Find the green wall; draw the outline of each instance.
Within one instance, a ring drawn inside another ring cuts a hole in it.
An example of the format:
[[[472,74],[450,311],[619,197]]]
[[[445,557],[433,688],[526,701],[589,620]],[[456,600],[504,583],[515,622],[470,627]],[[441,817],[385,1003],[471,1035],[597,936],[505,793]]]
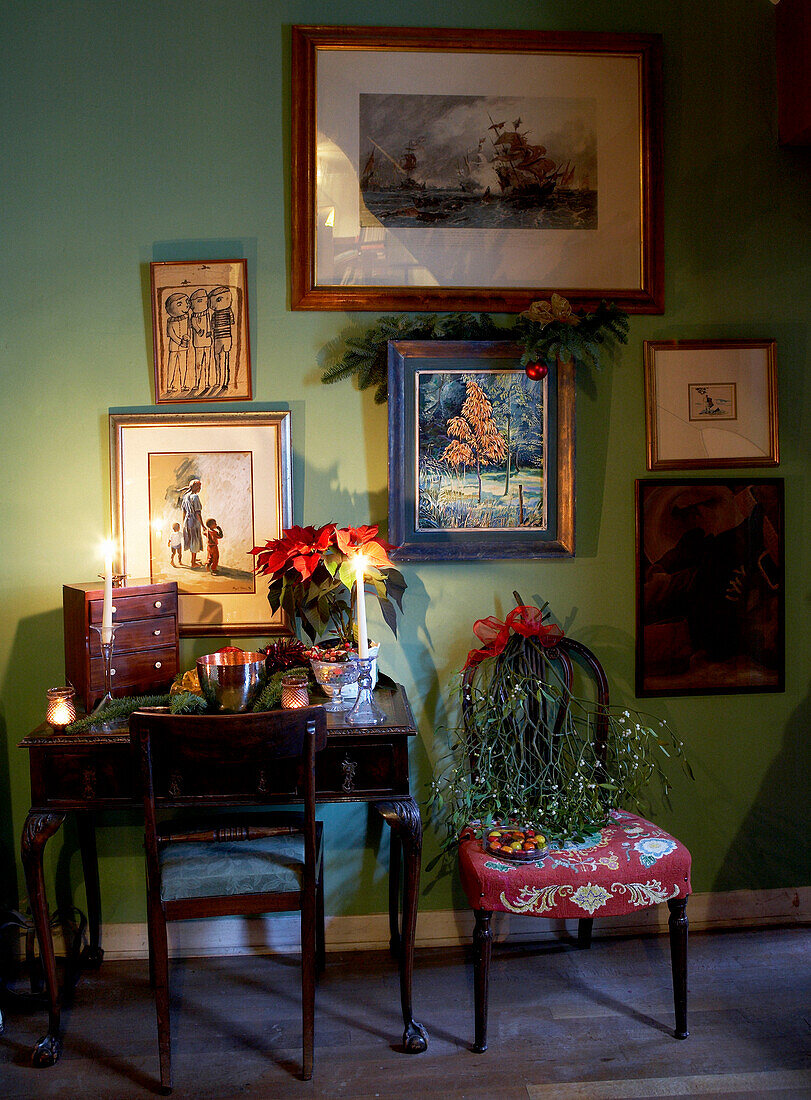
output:
[[[107,410],[149,407],[152,368],[147,265],[151,259],[248,257],[256,402],[293,411],[295,522],[383,522],[386,514],[386,410],[348,383],[326,389],[319,382],[319,352],[347,322],[345,314],[288,312],[289,27],[292,23],[433,23],[437,5],[415,0],[405,9],[389,0],[153,2],[2,0],[2,274],[0,341],[3,475],[0,481],[0,902],[13,900],[22,878],[15,854],[29,799],[27,758],[15,745],[42,718],[45,687],[62,682],[61,585],[96,575],[99,542],[110,523]],[[577,388],[577,558],[561,561],[407,565],[406,611],[397,643],[381,628],[384,667],[407,686],[421,732],[412,750],[413,790],[422,799],[436,754],[433,727],[444,719],[443,698],[472,641],[472,620],[510,608],[512,590],[549,602],[564,627],[597,650],[608,668],[616,701],[633,702],[634,596],[634,479],[645,475],[642,341],[647,338],[775,337],[779,351],[781,468],[787,499],[787,673],[785,694],[652,700],[645,706],[671,721],[687,743],[698,781],[677,780],[672,809],[660,816],[693,850],[696,891],[808,885],[809,572],[808,481],[809,150],[777,148],[773,8],[766,0],[607,0],[575,4],[558,0],[470,0],[443,8],[442,25],[658,32],[664,36],[666,314],[632,319],[631,340],[612,367]],[[335,913],[385,910],[385,860],[376,858],[381,835],[362,807],[329,809],[328,908]],[[133,817],[125,829],[103,828],[100,841],[105,920],[143,920],[143,885],[139,830]],[[75,834],[69,826],[48,860],[83,903]],[[424,877],[424,908],[447,908],[461,899],[450,878]],[[185,659],[213,646],[184,644]],[[429,830],[427,856],[437,847]]]

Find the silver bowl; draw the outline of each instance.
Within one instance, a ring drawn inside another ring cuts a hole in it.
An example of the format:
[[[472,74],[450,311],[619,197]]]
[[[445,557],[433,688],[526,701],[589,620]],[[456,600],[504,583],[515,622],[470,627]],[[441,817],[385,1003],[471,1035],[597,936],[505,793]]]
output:
[[[249,710],[258,695],[262,685],[262,675],[265,664],[265,654],[258,652],[217,652],[198,658],[196,663],[201,690],[209,704],[221,713],[240,713]]]

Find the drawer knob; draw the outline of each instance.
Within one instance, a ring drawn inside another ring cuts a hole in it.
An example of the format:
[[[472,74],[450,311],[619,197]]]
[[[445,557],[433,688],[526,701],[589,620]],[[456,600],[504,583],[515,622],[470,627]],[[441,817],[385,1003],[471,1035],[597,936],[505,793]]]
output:
[[[111,668],[110,671],[110,675],[113,676],[116,674],[116,670],[115,668]]]
[[[112,606],[111,610],[113,614],[117,613],[117,609],[116,606]]]
[[[154,664],[155,669],[160,669],[162,666],[162,662],[158,661]]]
[[[159,629],[157,629],[153,631],[153,635],[157,637],[158,636],[160,636],[161,632],[161,630]]]
[[[347,793],[352,793],[354,789],[354,781],[357,768],[357,763],[346,755],[341,764],[343,775],[342,790]]]
[[[155,601],[154,606],[156,609],[160,609],[162,606],[162,602],[160,601]]]

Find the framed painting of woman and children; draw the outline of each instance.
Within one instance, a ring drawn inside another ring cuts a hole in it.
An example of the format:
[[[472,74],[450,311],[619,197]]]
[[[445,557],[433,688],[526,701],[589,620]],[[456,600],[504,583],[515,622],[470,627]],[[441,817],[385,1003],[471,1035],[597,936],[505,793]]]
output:
[[[121,556],[119,571],[131,578],[149,578],[149,584],[170,580],[178,582],[180,630],[182,634],[254,634],[286,630],[281,616],[270,617],[264,585],[256,585],[251,551],[259,539],[278,538],[291,521],[290,414],[286,412],[242,412],[238,413],[110,414],[112,497],[115,537]]]

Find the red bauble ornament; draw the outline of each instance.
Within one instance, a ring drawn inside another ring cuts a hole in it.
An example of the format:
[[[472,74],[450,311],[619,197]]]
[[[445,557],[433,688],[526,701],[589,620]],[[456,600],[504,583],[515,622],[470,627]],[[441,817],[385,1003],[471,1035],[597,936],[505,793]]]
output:
[[[549,368],[545,364],[538,362],[528,364],[525,368],[525,372],[528,377],[533,380],[541,380],[547,376]]]

